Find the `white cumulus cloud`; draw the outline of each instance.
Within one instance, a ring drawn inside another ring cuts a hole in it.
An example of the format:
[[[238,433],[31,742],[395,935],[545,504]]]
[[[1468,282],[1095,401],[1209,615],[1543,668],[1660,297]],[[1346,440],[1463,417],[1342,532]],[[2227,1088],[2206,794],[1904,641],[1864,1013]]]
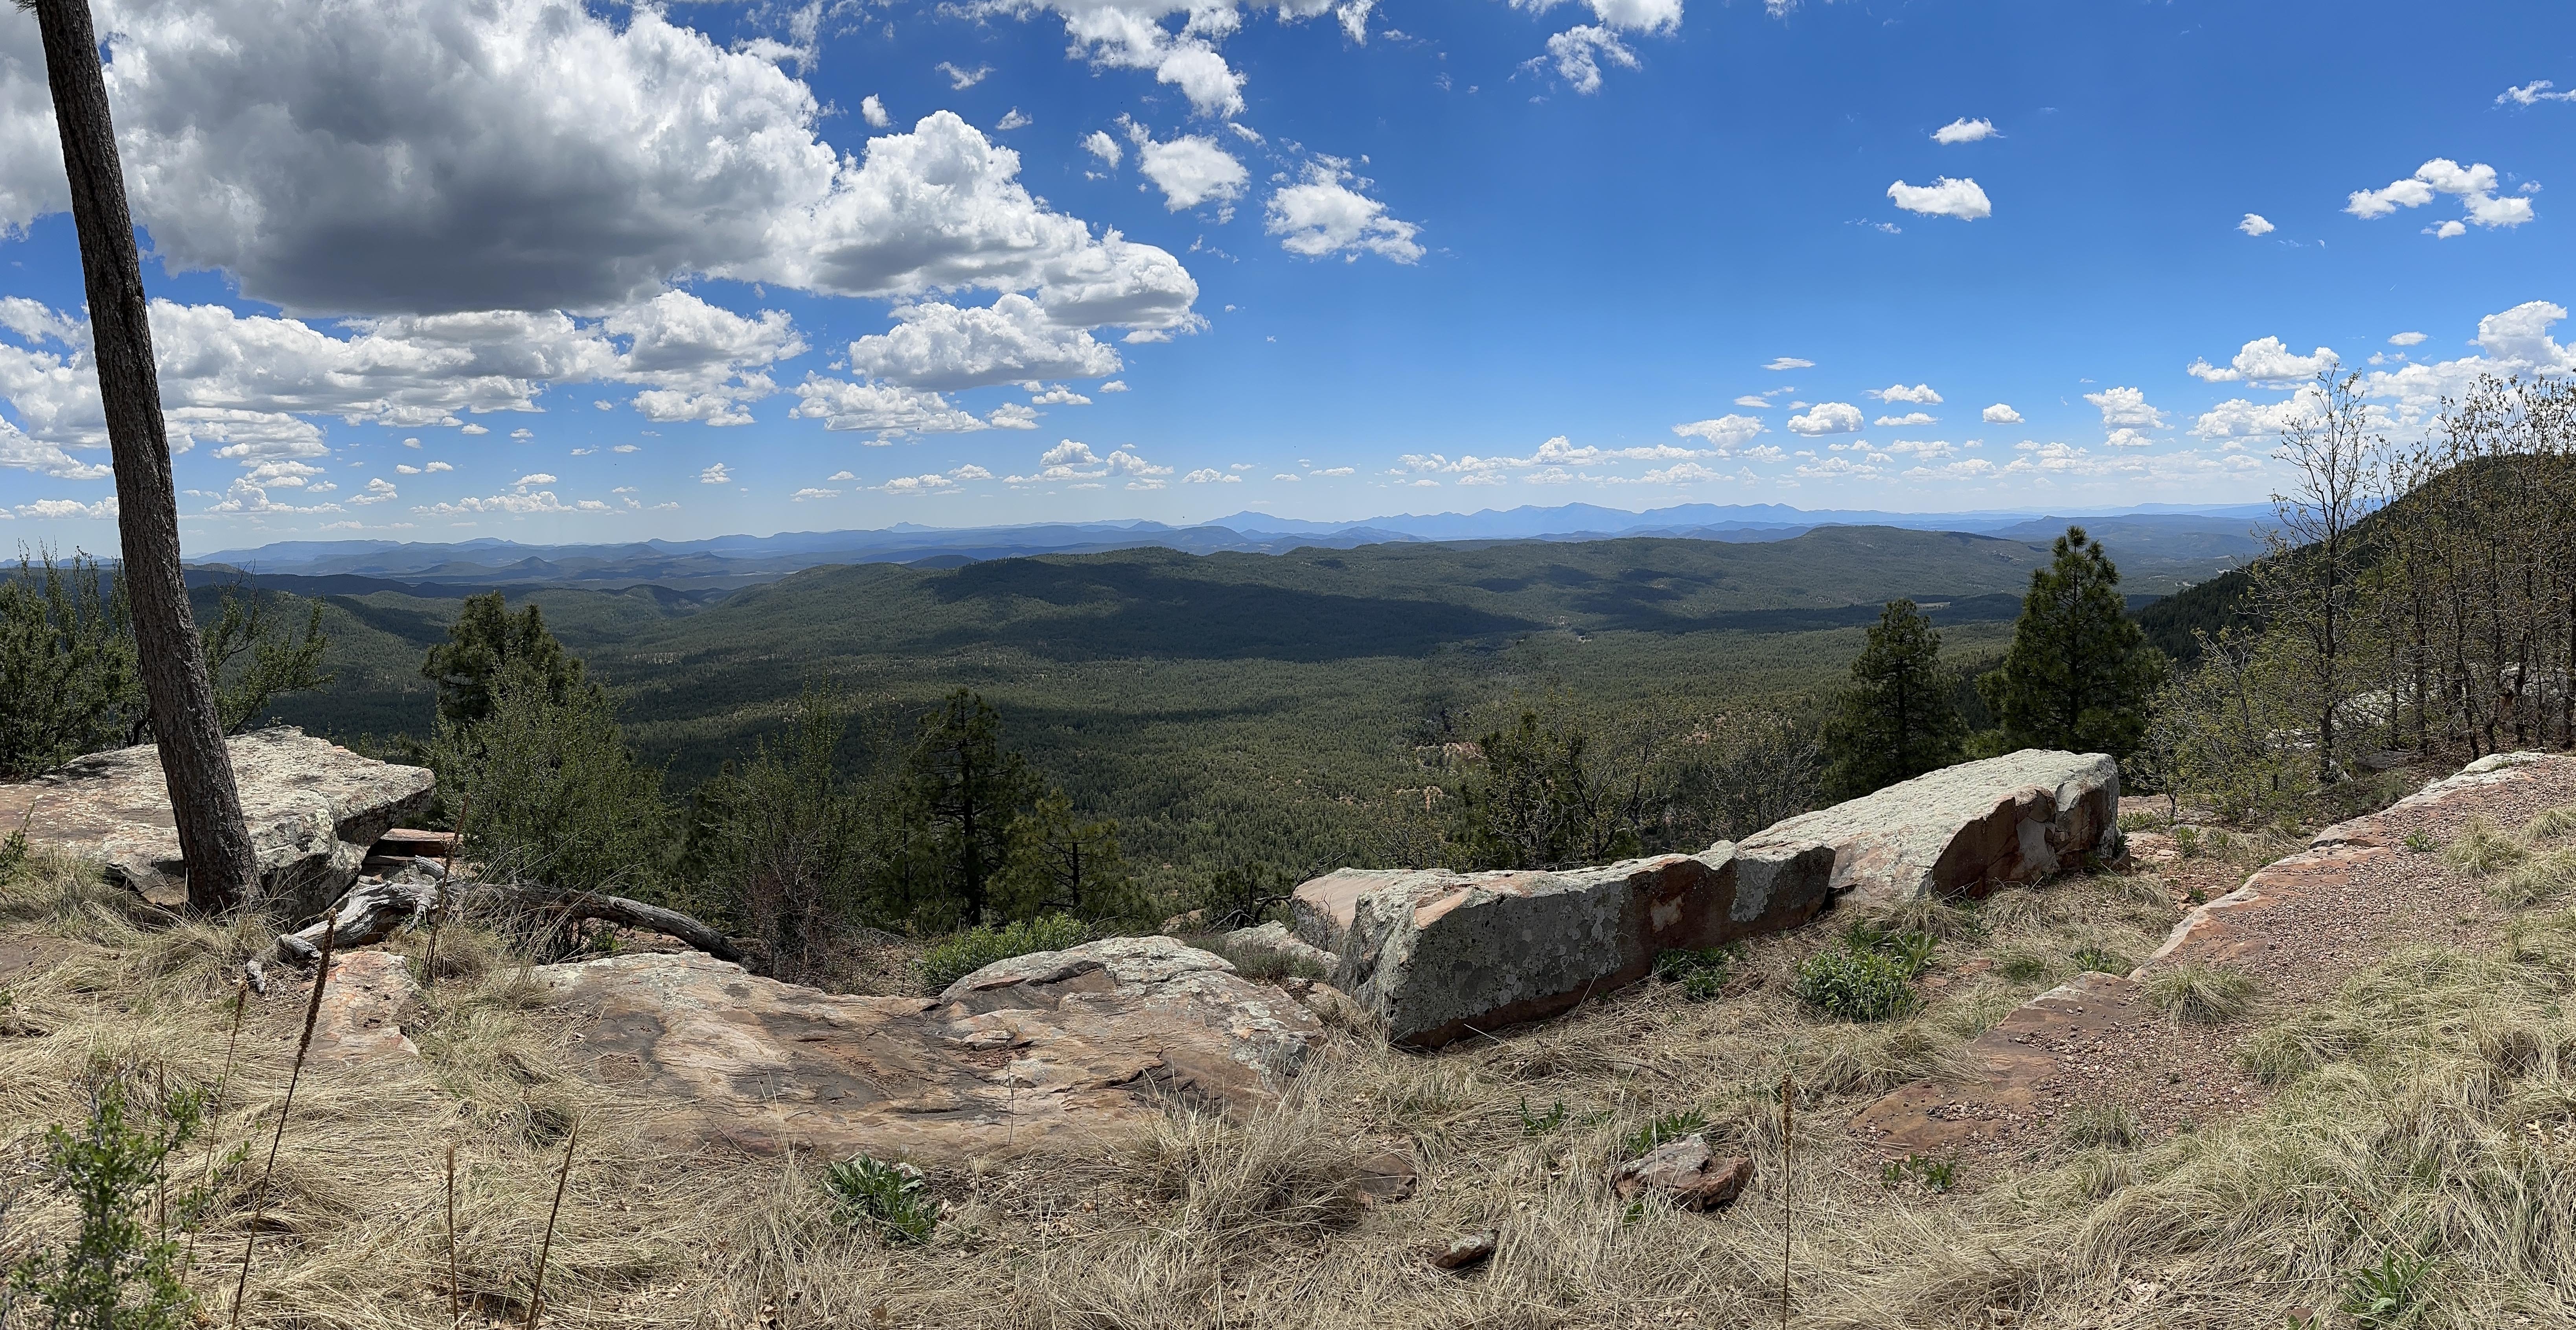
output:
[[[1882,389],[1864,391],[1863,395],[1872,397],[1886,403],[1902,403],[1923,405],[1943,403],[1943,397],[1926,384],[1918,384],[1910,388],[1898,384]]]
[[[1841,402],[1824,402],[1816,405],[1804,414],[1792,415],[1785,424],[1791,432],[1810,437],[1859,432],[1863,426],[1863,415],[1855,405]]]
[[[2336,355],[2330,348],[2318,347],[2308,356],[2295,355],[2278,337],[2266,337],[2244,343],[2228,367],[2213,366],[2204,359],[2195,361],[2186,372],[2207,382],[2251,382],[2261,384],[2288,384],[2309,380],[2339,362]]]
[[[2105,426],[2122,427],[2162,428],[2165,422],[2161,411],[2148,405],[2141,389],[2123,386],[2108,388],[2099,392],[2083,394],[2084,399],[2099,408]]]
[[[1426,252],[1414,239],[1419,227],[1390,216],[1384,204],[1361,193],[1371,182],[1355,177],[1340,159],[1321,157],[1309,164],[1302,182],[1277,189],[1268,201],[1265,228],[1289,252],[1314,259],[1338,253],[1350,260],[1370,252],[1400,263],[1415,263]]]
[[[888,333],[860,338],[849,346],[849,365],[854,371],[907,386],[945,390],[1050,377],[1098,377],[1121,369],[1119,353],[1082,328],[1060,325],[1033,299],[1013,292],[980,309],[932,302],[895,308],[896,327]]]
[[[1996,128],[1989,120],[1982,118],[1971,119],[1960,118],[1936,130],[1932,136],[1936,143],[1947,145],[1978,142],[1998,135]]]
[[[1730,414],[1721,417],[1674,425],[1671,431],[1678,437],[1702,439],[1711,444],[1720,456],[1725,456],[1767,430],[1760,418]]]
[[[2013,424],[2022,423],[2023,419],[2020,413],[2008,404],[1999,402],[1990,405],[1983,410],[1981,418],[1986,423]]]
[[[1926,186],[1915,186],[1900,180],[1888,186],[1887,195],[1900,209],[1921,214],[1946,216],[1962,220],[1974,220],[1992,216],[1991,204],[1983,189],[1971,178],[1954,179],[1945,176]]]
[[[2461,202],[2465,220],[2487,228],[2514,227],[2533,220],[2535,214],[2529,197],[2495,195],[2498,179],[2495,169],[2481,162],[2465,167],[2450,159],[2440,157],[2426,162],[2412,175],[2380,189],[2353,191],[2344,211],[2363,220],[2387,216],[2402,208],[2416,208],[2432,202],[2439,195],[2451,195]],[[2451,222],[2434,229],[2437,234],[2457,235],[2465,232],[2464,224],[2455,230]]]

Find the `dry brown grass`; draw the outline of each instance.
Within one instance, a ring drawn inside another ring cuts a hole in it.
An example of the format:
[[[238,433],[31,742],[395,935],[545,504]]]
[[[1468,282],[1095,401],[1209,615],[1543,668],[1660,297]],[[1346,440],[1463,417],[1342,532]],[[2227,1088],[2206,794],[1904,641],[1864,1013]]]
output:
[[[2492,957],[2409,951],[2278,1030],[2280,1095],[2261,1113],[2137,1150],[2095,1149],[1979,1177],[1962,1164],[1957,1193],[1888,1188],[1843,1121],[1880,1089],[1957,1068],[1964,1044],[2054,977],[2005,978],[1995,956],[2151,951],[2175,910],[2134,881],[2098,877],[2003,893],[1960,917],[1924,913],[1945,937],[1917,1016],[1876,1026],[1822,1020],[1789,996],[1788,975],[1831,929],[1749,945],[1721,998],[1697,1003],[1655,983],[1595,1001],[1569,1017],[1425,1056],[1395,1051],[1349,1021],[1274,1107],[1238,1120],[1172,1115],[1153,1131],[1080,1154],[933,1170],[948,1216],[926,1246],[891,1248],[838,1222],[817,1183],[823,1159],[671,1155],[637,1139],[633,1104],[567,1073],[567,1036],[508,947],[466,921],[445,930],[417,1066],[309,1067],[279,1162],[245,1312],[246,1325],[430,1329],[448,1320],[445,1158],[456,1147],[456,1259],[472,1323],[523,1318],[558,1162],[576,1123],[582,1142],[547,1263],[545,1319],[557,1326],[1137,1328],[1754,1326],[1775,1324],[1782,1230],[1776,1085],[1791,1070],[1801,1086],[1792,1284],[1798,1327],[2279,1326],[2291,1308],[2331,1306],[2347,1275],[2398,1238],[2432,1244],[2438,1271],[2426,1326],[2538,1324],[2575,1313],[2557,1290],[2576,1289],[2576,1078],[2576,916],[2528,922]],[[61,958],[12,988],[49,1036],[0,1040],[0,1138],[22,1151],[32,1132],[81,1112],[80,1071],[97,1051],[163,1070],[172,1085],[210,1084],[220,1070],[230,994],[225,967],[258,933],[136,920],[116,895],[52,866],[0,891],[0,941],[41,941]],[[1607,1176],[1640,1125],[1680,1110],[1706,1118],[1713,1146],[1755,1159],[1757,1182],[1735,1208],[1707,1216],[1616,1199]],[[284,1090],[300,993],[282,984],[252,1010],[217,1131],[224,1147],[265,1136]],[[1424,1181],[1413,1200],[1370,1206],[1352,1188],[1362,1158],[1390,1148],[1416,1162]],[[1457,1276],[1427,1269],[1420,1247],[1486,1229],[1502,1235],[1493,1260]],[[256,1201],[239,1165],[223,1176],[209,1243],[235,1252]],[[59,1232],[65,1215],[42,1205],[9,1216],[21,1238]]]

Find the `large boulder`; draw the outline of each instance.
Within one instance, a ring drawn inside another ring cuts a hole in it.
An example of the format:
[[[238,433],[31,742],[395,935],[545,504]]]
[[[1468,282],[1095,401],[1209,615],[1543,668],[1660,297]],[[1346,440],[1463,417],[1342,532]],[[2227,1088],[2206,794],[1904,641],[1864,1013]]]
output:
[[[435,782],[429,770],[367,759],[293,727],[278,727],[233,737],[227,742],[266,897],[291,912],[310,913],[327,905],[354,880],[371,844],[391,828],[427,809]],[[156,744],[86,755],[34,781],[0,786],[0,827],[24,827],[31,843],[102,863],[110,876],[167,905],[184,901],[187,875]]]
[[[1823,906],[1834,855],[1826,847],[1757,852],[1722,842],[1702,854],[1657,856],[1604,866],[1548,871],[1342,870],[1299,886],[1291,906],[1301,937],[1337,954],[1333,980],[1386,1025],[1394,1041],[1427,1048],[1493,1028],[1552,1015],[1643,978],[1662,950],[1704,948],[1801,924]]]
[[[1928,894],[1982,896],[2001,884],[2034,881],[2082,863],[2088,855],[2116,859],[2122,846],[2117,821],[2119,778],[2116,762],[2107,755],[2028,749],[2010,755],[1952,766],[1828,808],[1780,822],[1741,843],[1743,853],[1785,854],[1821,846],[1833,851],[1832,892],[1863,903],[1890,904]]]
[[[631,1092],[650,1136],[669,1146],[725,1145],[764,1153],[791,1148],[948,1162],[1054,1144],[1082,1146],[1153,1119],[1171,1101],[1233,1110],[1268,1100],[1322,1037],[1319,1021],[1282,992],[1242,980],[1224,959],[1167,938],[1115,939],[1004,961],[961,979],[938,999],[840,996],[752,976],[737,966],[695,954],[633,955],[538,968],[535,973],[585,1024],[578,1047],[590,1077]]]

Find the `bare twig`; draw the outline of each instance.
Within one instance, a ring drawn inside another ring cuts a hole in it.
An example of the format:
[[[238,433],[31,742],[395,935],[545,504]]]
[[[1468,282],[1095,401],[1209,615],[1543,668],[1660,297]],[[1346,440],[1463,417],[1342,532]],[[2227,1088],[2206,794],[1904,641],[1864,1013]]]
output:
[[[1791,1292],[1791,1249],[1793,1209],[1791,1199],[1791,1157],[1794,1111],[1792,1074],[1784,1072],[1780,1088],[1782,1135],[1781,1174],[1783,1206],[1783,1258],[1781,1280],[1781,1327],[1786,1330],[1789,1324]]]
[[[260,1196],[246,1240],[241,1270],[231,1308],[230,1324],[237,1328],[258,1232],[264,1222],[269,1186],[273,1178],[274,1166],[318,1018],[318,1012],[328,980],[330,962],[336,939],[336,916],[326,926],[321,942],[315,979],[290,1075],[290,1080],[264,1168],[260,1188]]]
[[[578,1121],[574,1120],[568,1133],[566,1154],[559,1170],[558,1182],[541,1246],[526,1322],[526,1330],[537,1330],[542,1302],[542,1288],[552,1237],[554,1233],[578,1136]]]
[[[441,875],[442,889],[430,914],[430,934],[423,976],[423,988],[435,988],[438,947],[454,884],[455,853],[464,833],[471,806],[471,789],[463,792],[456,826],[446,845],[445,860]]]

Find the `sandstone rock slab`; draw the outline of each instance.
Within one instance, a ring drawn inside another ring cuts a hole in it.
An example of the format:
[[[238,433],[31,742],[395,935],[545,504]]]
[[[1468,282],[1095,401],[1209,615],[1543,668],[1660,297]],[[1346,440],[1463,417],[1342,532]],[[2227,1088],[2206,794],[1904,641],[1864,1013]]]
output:
[[[418,1049],[402,1028],[417,1012],[418,993],[404,955],[378,950],[366,950],[334,954],[307,1058],[317,1064],[347,1063],[383,1059],[418,1059]]]
[[[427,809],[435,781],[427,769],[371,760],[288,726],[231,737],[229,747],[265,897],[298,914],[323,908],[353,881],[371,845],[389,829]],[[156,746],[148,744],[84,756],[36,780],[0,786],[0,826],[24,827],[31,842],[73,856],[102,862],[110,875],[164,905],[185,901],[186,870]]]
[[[1825,809],[1783,821],[1741,842],[1741,851],[1777,853],[1821,845],[1835,852],[1831,891],[1864,904],[1891,904],[1929,894],[1983,896],[2001,884],[2030,882],[2082,864],[2088,855],[2114,860],[2122,847],[2116,818],[2120,799],[2117,763],[2107,755],[2028,749],[2008,755],[1949,767]]]
[[[1221,943],[1229,953],[1238,957],[1267,955],[1290,967],[1308,967],[1327,979],[1333,975],[1338,959],[1335,953],[1314,945],[1293,934],[1281,922],[1271,921],[1255,927],[1238,929],[1224,935]]]
[[[963,978],[938,999],[838,996],[753,976],[735,965],[692,953],[622,956],[537,969],[557,1003],[576,1012],[589,1076],[632,1092],[653,1139],[681,1148],[720,1145],[767,1153],[789,1148],[946,1162],[1047,1146],[1082,1145],[1153,1120],[1169,1101],[1236,1110],[1270,1099],[1323,1033],[1312,1013],[1277,990],[1244,981],[1224,959],[1166,938],[1113,939],[1006,961]]]
[[[1399,1042],[1429,1048],[1481,1031],[1553,1015],[1646,976],[1661,950],[1710,948],[1736,938],[1796,926],[1822,907],[1834,857],[1829,847],[1809,846],[1756,853],[1722,842],[1703,854],[1658,856],[1603,866],[1549,871],[1342,870],[1299,886],[1292,902],[1300,937],[1336,953],[1335,980]]]

